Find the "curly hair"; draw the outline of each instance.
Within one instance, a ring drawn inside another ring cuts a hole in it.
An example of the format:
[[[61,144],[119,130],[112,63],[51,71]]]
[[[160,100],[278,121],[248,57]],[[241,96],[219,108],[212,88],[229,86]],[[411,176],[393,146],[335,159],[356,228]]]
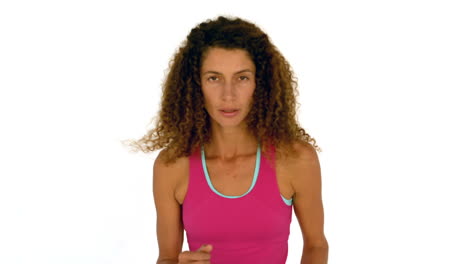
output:
[[[297,80],[289,64],[269,38],[257,25],[243,19],[220,16],[213,20],[209,19],[193,28],[174,55],[169,64],[169,71],[163,83],[163,93],[159,112],[152,120],[156,120],[155,127],[137,141],[131,140],[128,145],[133,146],[136,151],[140,150],[146,153],[158,149],[165,148],[166,154],[163,159],[166,164],[174,162],[177,158],[191,155],[196,148],[211,140],[210,127],[210,117],[204,106],[204,101],[201,88],[200,69],[207,50],[212,47],[227,49],[241,49],[246,50],[256,67],[255,79],[256,85],[253,96],[253,104],[245,120],[249,129],[261,144],[262,152],[269,146],[274,145],[280,154],[297,154],[292,145],[296,141],[305,142],[313,142],[313,147],[320,153],[321,149],[316,144],[316,140],[306,133],[304,129],[299,126],[296,117]]]

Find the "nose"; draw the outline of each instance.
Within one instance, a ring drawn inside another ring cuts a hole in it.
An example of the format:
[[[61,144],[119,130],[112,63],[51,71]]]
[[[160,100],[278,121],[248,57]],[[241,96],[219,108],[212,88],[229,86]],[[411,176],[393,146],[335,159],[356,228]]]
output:
[[[233,83],[229,82],[225,82],[225,83],[222,88],[222,97],[223,101],[227,101],[235,99],[236,93],[235,86]]]

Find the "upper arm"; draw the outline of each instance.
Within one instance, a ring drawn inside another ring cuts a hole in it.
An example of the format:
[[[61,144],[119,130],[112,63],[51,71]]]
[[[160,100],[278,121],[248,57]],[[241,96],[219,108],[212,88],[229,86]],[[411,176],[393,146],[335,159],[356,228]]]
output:
[[[324,213],[322,201],[321,184],[321,171],[318,156],[312,145],[308,144],[298,144],[296,146],[300,155],[292,164],[292,185],[295,192],[293,205],[296,217],[301,228],[304,241],[304,248],[321,247],[329,247],[324,234]]]
[[[162,160],[161,156],[165,154],[163,149],[159,154],[154,163],[153,170],[153,194],[157,216],[157,221],[156,225],[157,233],[157,238],[159,250],[159,255],[158,260],[169,259],[177,260],[178,256],[181,251],[184,237],[183,229],[183,225],[181,217],[181,208],[175,197],[174,193],[176,184],[177,174],[181,172],[180,167],[177,162],[169,165],[165,165]]]

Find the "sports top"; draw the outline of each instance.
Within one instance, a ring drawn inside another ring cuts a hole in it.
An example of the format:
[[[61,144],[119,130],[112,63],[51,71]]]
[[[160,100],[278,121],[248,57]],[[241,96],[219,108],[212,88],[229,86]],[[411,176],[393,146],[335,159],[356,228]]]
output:
[[[184,228],[186,232],[190,252],[198,249],[204,244],[210,244],[214,247],[211,253],[211,264],[257,264],[261,263],[278,264],[286,264],[292,209],[292,199],[287,199],[282,196],[279,189],[274,168],[262,154],[259,143],[257,150],[255,169],[251,185],[247,192],[239,196],[231,196],[225,195],[216,190],[211,182],[205,159],[203,146],[197,148],[189,158],[190,165],[188,189],[182,207],[182,216]],[[272,160],[274,162],[275,150],[273,144],[270,148]]]

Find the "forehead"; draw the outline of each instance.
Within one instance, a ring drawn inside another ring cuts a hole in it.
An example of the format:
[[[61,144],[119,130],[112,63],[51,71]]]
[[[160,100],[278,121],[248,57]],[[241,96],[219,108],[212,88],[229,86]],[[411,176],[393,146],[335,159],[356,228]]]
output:
[[[202,70],[222,70],[246,68],[253,70],[255,70],[255,66],[249,55],[248,51],[241,49],[228,49],[220,48],[214,47],[216,48],[209,48],[206,52],[203,57],[202,64]]]

